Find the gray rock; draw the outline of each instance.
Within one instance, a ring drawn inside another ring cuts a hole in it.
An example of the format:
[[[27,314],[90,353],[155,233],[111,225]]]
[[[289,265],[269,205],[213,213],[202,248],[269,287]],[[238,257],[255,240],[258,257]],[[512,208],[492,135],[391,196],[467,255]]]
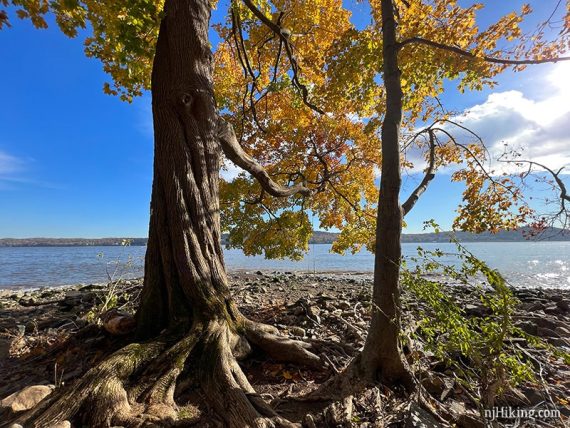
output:
[[[71,428],[71,424],[69,421],[65,420],[50,426],[50,428]]]
[[[570,341],[566,339],[557,337],[549,337],[545,339],[551,344],[558,347],[563,347],[570,348]]]
[[[425,410],[420,407],[417,403],[412,403],[410,407],[410,411],[405,423],[404,428],[439,428],[443,426],[429,413]]]
[[[553,330],[549,328],[543,327],[538,327],[537,330],[537,335],[541,337],[559,337],[559,335]]]
[[[541,316],[543,317],[534,317],[530,320],[539,327],[547,328],[553,330],[558,326],[558,323],[547,317]]]
[[[0,336],[0,361],[1,361],[8,358],[9,357],[10,349],[12,341],[10,338],[4,336]]]
[[[525,396],[531,406],[535,406],[543,402],[544,402],[544,398],[542,394],[536,389],[527,387],[521,389],[522,394]]]
[[[69,290],[66,294],[63,300],[58,304],[67,310],[71,310],[79,308],[83,303],[92,303],[96,298],[96,294],[92,292],[84,292],[77,290]]]
[[[305,312],[304,308],[300,306],[295,306],[292,311],[293,315],[298,316],[303,315]]]
[[[305,329],[304,329],[300,327],[297,326],[290,328],[290,333],[295,336],[302,337],[306,336],[305,335]]]
[[[482,305],[469,304],[465,304],[464,309],[466,314],[472,316],[481,317],[490,313],[490,309]]]
[[[532,322],[528,321],[520,321],[516,323],[516,326],[526,333],[532,335],[537,335],[537,332],[538,328],[536,324]]]
[[[524,309],[529,312],[534,312],[545,309],[545,305],[543,303],[539,302],[528,302],[530,303],[524,305]]]
[[[307,312],[310,317],[314,318],[318,318],[321,312],[320,308],[316,306],[310,306],[307,308]]]
[[[457,420],[457,426],[460,428],[484,428],[484,422],[480,419],[472,415],[464,413],[459,416]]]
[[[421,383],[424,388],[431,394],[438,398],[440,397],[443,392],[446,388],[446,384],[442,378],[436,375],[428,374],[426,377],[422,378]]]
[[[557,315],[561,313],[563,311],[556,305],[551,305],[543,309],[546,314],[553,315]]]
[[[29,386],[15,393],[14,393],[0,401],[0,407],[9,409],[14,413],[31,409],[33,408],[48,395],[52,393],[54,386],[52,385],[36,385],[32,386]]]
[[[554,331],[561,337],[566,338],[570,338],[570,330],[567,329],[567,328],[560,326],[559,326],[554,329]]]
[[[32,306],[36,304],[37,304],[37,302],[36,298],[32,297],[24,297],[19,300],[19,304],[23,306]]]

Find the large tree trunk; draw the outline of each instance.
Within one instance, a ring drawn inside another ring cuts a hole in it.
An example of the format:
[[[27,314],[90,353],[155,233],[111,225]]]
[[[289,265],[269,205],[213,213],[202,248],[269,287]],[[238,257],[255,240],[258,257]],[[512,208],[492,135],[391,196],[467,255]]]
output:
[[[398,66],[396,30],[392,0],[381,0],[383,36],[383,76],[386,94],[386,112],[381,130],[382,144],[382,165],[377,219],[373,298],[373,314],[366,342],[360,360],[360,366],[368,380],[379,380],[391,384],[402,382],[409,385],[409,375],[399,345],[400,323],[400,304],[399,281],[401,250],[401,238],[403,213],[399,200],[401,184],[401,172],[399,142],[400,125],[402,118],[402,92],[400,74]]]
[[[175,392],[178,378],[182,373],[195,376],[192,383],[199,386],[207,402],[227,427],[268,427],[293,425],[280,417],[256,394],[237,362],[256,345],[274,359],[321,367],[320,358],[308,350],[308,344],[279,336],[275,328],[250,321],[240,313],[231,297],[224,265],[221,241],[218,191],[221,143],[232,146],[226,139],[233,134],[217,115],[212,86],[212,57],[208,39],[210,0],[166,0],[164,17],[161,24],[152,75],[152,99],[155,135],[155,153],[149,236],[145,265],[145,277],[140,307],[137,313],[137,337],[144,342],[130,344],[85,374],[74,386],[52,399],[25,421],[27,426],[46,427],[65,419],[72,419],[90,427],[138,426],[149,421],[165,427],[178,419]],[[233,154],[243,156],[233,145]]]
[[[153,336],[165,328],[187,328],[196,318],[226,317],[230,298],[224,267],[220,232],[218,187],[221,149],[217,134],[217,119],[212,82],[212,59],[208,39],[210,8],[208,1],[171,1],[166,4],[166,15],[161,26],[154,62],[152,77],[152,99],[155,139],[154,176],[151,205],[151,216],[145,268],[145,281],[141,303],[137,316],[139,337]]]

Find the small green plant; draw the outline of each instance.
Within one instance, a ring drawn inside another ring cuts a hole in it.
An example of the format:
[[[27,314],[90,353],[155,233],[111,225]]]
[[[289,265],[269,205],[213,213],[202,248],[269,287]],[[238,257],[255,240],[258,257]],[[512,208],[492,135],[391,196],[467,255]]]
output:
[[[99,303],[92,308],[86,315],[86,319],[90,322],[99,322],[100,316],[111,309],[118,307],[121,296],[120,290],[120,286],[128,272],[132,270],[135,260],[132,255],[128,255],[126,263],[122,263],[119,257],[113,262],[114,268],[111,272],[109,268],[111,263],[106,263],[105,265],[107,280],[107,286],[104,293],[99,298]],[[126,247],[131,245],[132,239],[123,239],[119,245]],[[101,252],[97,254],[98,258],[103,259],[105,254]]]
[[[459,382],[479,399],[480,405],[487,408],[494,405],[495,400],[511,388],[525,381],[530,381],[534,379],[532,364],[509,340],[512,336],[520,336],[518,328],[514,325],[513,314],[519,302],[499,272],[490,268],[455,240],[459,265],[446,264],[440,260],[448,255],[439,250],[428,251],[418,247],[418,257],[411,259],[417,264],[413,270],[404,270],[402,276],[402,285],[426,305],[426,310],[419,322],[419,327],[415,333],[424,340],[428,349],[438,358],[446,362],[453,370]],[[449,292],[449,281],[473,287],[481,303],[483,316],[468,317],[463,307]]]

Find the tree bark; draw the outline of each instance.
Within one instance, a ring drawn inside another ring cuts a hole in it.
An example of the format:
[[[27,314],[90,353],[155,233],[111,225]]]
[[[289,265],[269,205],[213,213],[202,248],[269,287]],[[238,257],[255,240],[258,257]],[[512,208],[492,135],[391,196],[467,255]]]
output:
[[[91,369],[70,388],[61,390],[32,414],[22,417],[19,422],[32,427],[48,427],[67,419],[89,427],[140,426],[150,422],[158,426],[169,426],[177,423],[179,417],[175,394],[178,378],[183,373],[194,376],[193,381],[225,427],[289,427],[296,426],[278,415],[256,394],[237,362],[237,358],[245,358],[254,345],[276,360],[321,367],[320,358],[309,351],[310,345],[278,335],[276,328],[249,320],[241,314],[231,296],[223,259],[219,211],[220,127],[213,93],[212,58],[208,37],[210,10],[210,0],[166,0],[152,71],[152,100],[155,138],[154,167],[149,235],[145,264],[145,276],[140,305],[136,315],[138,343],[131,343]]]
[[[165,328],[187,328],[194,319],[225,316],[230,298],[224,266],[220,232],[218,187],[221,149],[217,136],[217,115],[213,93],[212,72],[212,58],[208,38],[210,7],[208,1],[188,1],[172,0],[166,2],[164,19],[161,25],[152,72],[152,100],[155,140],[154,171],[148,244],[145,265],[145,281],[142,296],[142,302],[137,315],[139,337],[151,337]]]
[[[386,95],[386,112],[381,130],[382,146],[382,167],[377,219],[373,295],[373,314],[366,342],[359,363],[366,379],[373,381],[380,380],[389,384],[401,383],[408,384],[410,379],[399,345],[400,323],[400,300],[399,281],[401,250],[401,237],[403,212],[399,200],[401,184],[401,172],[399,142],[400,125],[402,120],[402,92],[400,74],[398,66],[398,48],[392,0],[381,0],[383,36],[383,76]]]

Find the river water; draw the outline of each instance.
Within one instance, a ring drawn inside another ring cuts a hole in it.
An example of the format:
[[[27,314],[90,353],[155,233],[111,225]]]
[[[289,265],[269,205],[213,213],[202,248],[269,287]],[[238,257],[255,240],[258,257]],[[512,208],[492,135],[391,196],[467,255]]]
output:
[[[142,276],[146,247],[0,247],[0,288],[25,288],[85,283],[104,282],[111,278]],[[464,244],[467,248],[493,268],[499,269],[511,284],[520,287],[570,288],[570,242],[480,242]],[[330,253],[331,246],[327,244],[310,245],[310,251],[302,261],[278,260],[267,260],[262,257],[249,257],[235,249],[225,250],[225,262],[230,270],[250,270],[321,272],[371,272],[373,268],[373,255],[366,251],[343,256]],[[403,256],[407,259],[416,255],[418,246],[428,250],[439,249],[448,254],[443,258],[447,263],[458,264],[457,258],[452,254],[456,252],[454,244],[438,243],[407,243],[403,245]]]

